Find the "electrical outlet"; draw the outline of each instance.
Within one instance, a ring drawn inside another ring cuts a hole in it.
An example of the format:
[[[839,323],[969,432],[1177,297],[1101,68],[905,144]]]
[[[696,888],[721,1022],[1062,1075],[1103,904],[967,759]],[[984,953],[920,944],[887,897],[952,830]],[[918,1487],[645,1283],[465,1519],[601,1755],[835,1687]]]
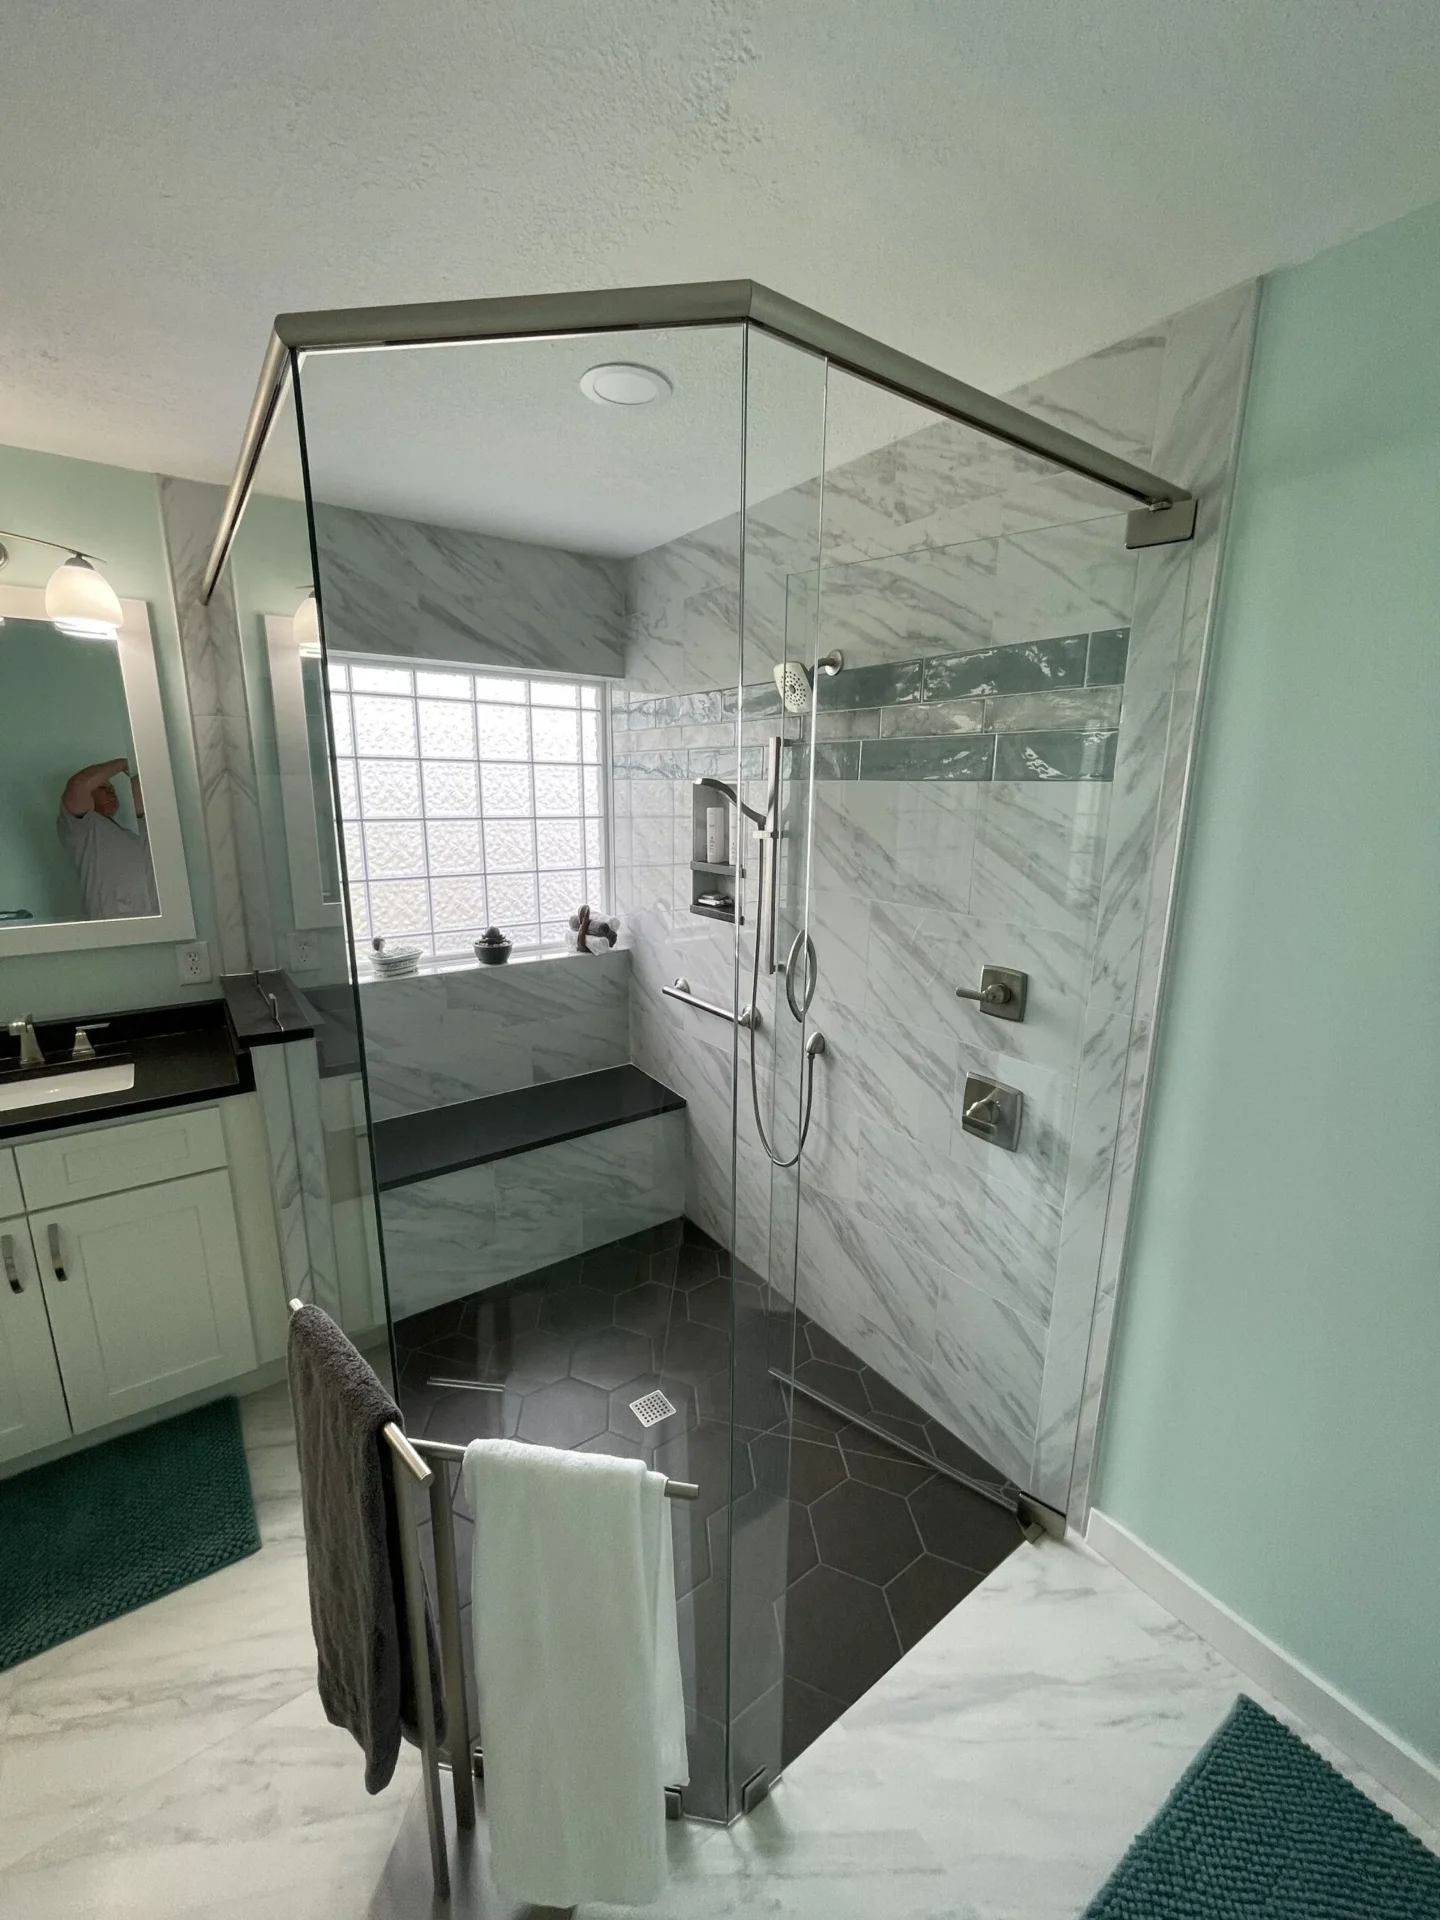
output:
[[[296,971],[306,971],[317,965],[314,942],[308,934],[301,932],[293,935],[291,941],[292,965]]]
[[[213,977],[208,943],[200,940],[177,946],[176,953],[179,976],[182,983],[188,985],[209,983]]]

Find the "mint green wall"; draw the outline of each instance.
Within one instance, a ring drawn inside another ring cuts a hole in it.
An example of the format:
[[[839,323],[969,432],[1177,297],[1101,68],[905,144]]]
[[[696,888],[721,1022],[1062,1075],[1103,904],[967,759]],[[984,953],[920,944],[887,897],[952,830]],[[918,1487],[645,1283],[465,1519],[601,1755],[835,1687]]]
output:
[[[214,926],[190,720],[155,478],[149,474],[0,446],[0,525],[63,541],[71,541],[103,558],[105,575],[122,597],[142,599],[149,605],[198,937],[214,942]],[[83,952],[0,958],[0,1013],[27,1012],[40,1019],[213,997],[214,987],[181,987],[172,944],[98,949]],[[9,541],[10,561],[0,573],[0,585],[42,586],[62,556],[20,541]]]
[[[1440,206],[1279,275],[1265,289],[1174,947],[1103,1448],[1099,1505],[1198,1583],[1436,1761],[1440,1748],[1440,878]]]

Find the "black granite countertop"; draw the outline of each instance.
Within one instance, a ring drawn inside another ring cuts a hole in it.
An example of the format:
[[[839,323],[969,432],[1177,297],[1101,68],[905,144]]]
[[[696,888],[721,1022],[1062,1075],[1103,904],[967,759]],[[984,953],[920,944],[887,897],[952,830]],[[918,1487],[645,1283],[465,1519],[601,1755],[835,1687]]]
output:
[[[255,1083],[247,1054],[238,1054],[232,1042],[222,999],[39,1023],[35,1031],[50,1070],[68,1068],[77,1026],[88,1029],[97,1058],[76,1066],[134,1060],[134,1085],[125,1091],[0,1112],[0,1142],[45,1133],[91,1120],[109,1120],[252,1091]],[[0,1032],[0,1085],[41,1076],[42,1069],[19,1071],[19,1040]]]
[[[282,969],[221,976],[219,983],[236,1048],[245,1049],[310,1038],[316,1034],[317,1013]]]
[[[374,1149],[378,1183],[382,1191],[507,1157],[685,1107],[683,1098],[631,1064],[378,1121],[374,1127]]]

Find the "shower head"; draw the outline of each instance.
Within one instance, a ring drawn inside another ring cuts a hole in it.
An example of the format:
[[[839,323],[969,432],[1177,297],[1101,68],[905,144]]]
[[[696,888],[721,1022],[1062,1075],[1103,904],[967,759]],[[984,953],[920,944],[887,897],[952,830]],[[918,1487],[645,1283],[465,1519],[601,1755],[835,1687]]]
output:
[[[784,711],[788,714],[803,714],[809,712],[814,682],[814,671],[798,662],[785,660],[774,668],[774,677]],[[817,661],[818,669],[828,677],[832,677],[843,669],[843,655],[836,649]]]

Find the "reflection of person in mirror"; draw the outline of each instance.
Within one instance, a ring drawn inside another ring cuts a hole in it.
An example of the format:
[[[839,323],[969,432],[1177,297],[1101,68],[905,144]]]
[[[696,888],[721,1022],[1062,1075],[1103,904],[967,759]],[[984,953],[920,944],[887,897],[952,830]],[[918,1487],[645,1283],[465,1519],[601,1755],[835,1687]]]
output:
[[[140,780],[131,776],[127,758],[117,758],[83,768],[70,777],[62,793],[57,830],[78,871],[88,917],[98,919],[154,915],[158,910]],[[117,774],[129,776],[137,826],[133,832],[118,821],[119,801],[112,779]]]

